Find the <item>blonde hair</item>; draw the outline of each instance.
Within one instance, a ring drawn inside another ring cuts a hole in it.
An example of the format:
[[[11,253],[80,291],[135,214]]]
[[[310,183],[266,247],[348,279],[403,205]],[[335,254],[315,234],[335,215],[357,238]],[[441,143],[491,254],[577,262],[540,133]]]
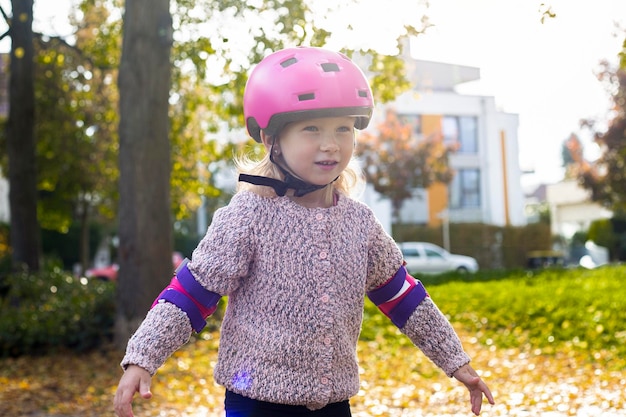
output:
[[[325,189],[326,194],[325,199],[327,203],[331,204],[336,193],[345,195],[355,197],[362,192],[365,182],[363,172],[354,156],[347,166],[335,181],[327,185]],[[236,156],[234,160],[238,173],[268,177],[284,181],[284,175],[276,165],[270,159],[269,151],[265,148],[265,152],[260,160],[253,158],[249,153],[243,152],[238,156]],[[265,197],[278,197],[273,188],[266,186],[261,186],[240,181],[237,185],[237,191],[248,190]]]

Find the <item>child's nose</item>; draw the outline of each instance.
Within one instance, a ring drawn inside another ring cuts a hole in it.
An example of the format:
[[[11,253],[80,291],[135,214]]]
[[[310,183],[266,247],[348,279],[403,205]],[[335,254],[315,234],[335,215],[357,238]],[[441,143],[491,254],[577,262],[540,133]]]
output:
[[[330,132],[328,133],[324,133],[322,139],[321,145],[320,148],[324,151],[334,151],[339,149],[339,141],[335,134]]]

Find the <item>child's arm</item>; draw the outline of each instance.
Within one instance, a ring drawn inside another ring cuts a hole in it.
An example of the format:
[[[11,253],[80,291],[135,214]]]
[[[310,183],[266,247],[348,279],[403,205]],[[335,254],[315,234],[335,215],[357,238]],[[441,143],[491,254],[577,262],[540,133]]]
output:
[[[169,284],[156,299],[146,317],[128,343],[126,353],[122,361],[122,366],[138,365],[153,375],[156,371],[174,351],[187,342],[192,330],[199,332],[203,329],[206,323],[206,318],[214,312],[218,302],[221,297],[217,294],[207,290],[198,283],[187,267],[187,259],[177,270],[175,276]]]
[[[146,317],[137,330],[130,339],[127,345],[126,352],[120,365],[125,368],[131,365],[137,365],[148,371],[152,376],[171,354],[187,342],[193,331],[190,321],[186,313],[172,303],[158,303],[148,313]]]
[[[152,395],[150,391],[151,379],[151,375],[147,370],[135,365],[128,366],[120,381],[114,399],[114,406],[117,417],[132,417],[132,401],[135,393],[139,392],[140,396],[145,399],[149,399]]]
[[[468,364],[458,369],[453,375],[458,380],[466,386],[470,393],[470,399],[472,412],[476,415],[479,415],[481,410],[483,393],[491,405],[495,404],[492,394],[487,386],[477,374],[473,368]]]
[[[400,328],[401,332],[408,336],[415,345],[430,359],[449,376],[452,377],[455,372],[464,365],[470,363],[470,358],[464,350],[459,338],[449,321],[436,305],[430,297],[423,300],[411,315],[407,321],[405,326]]]
[[[476,415],[480,412],[483,392],[489,402],[493,404],[493,398],[487,386],[478,376],[469,364],[470,358],[465,352],[458,337],[449,322],[433,302],[420,282],[409,275],[403,265],[393,277],[377,288],[368,292],[368,296],[392,321],[407,336],[438,366],[445,371],[448,376],[453,376],[464,384],[470,392],[472,410]]]
[[[463,349],[462,345],[456,333],[447,319],[429,297],[422,302],[408,320],[405,327],[400,330],[405,334],[438,366],[445,371],[448,376],[452,376],[465,385],[470,393],[471,410],[477,415],[480,411],[484,394],[490,404],[495,403],[488,387],[469,364],[470,359]]]

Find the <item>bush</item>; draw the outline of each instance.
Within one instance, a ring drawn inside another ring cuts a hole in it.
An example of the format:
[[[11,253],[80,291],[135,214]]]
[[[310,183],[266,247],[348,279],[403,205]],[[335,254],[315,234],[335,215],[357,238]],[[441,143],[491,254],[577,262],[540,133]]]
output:
[[[538,348],[547,353],[569,348],[583,351],[596,352],[607,349],[619,357],[626,355],[626,334],[623,323],[626,319],[626,300],[623,295],[626,266],[614,265],[591,270],[581,269],[547,269],[536,272],[518,271],[483,273],[463,277],[451,275],[436,277],[423,277],[424,284],[435,301],[452,322],[475,334],[477,339],[488,346],[492,344],[502,347],[526,347],[530,349]]]
[[[506,226],[502,227],[484,224],[472,223],[451,223],[450,230],[451,253],[471,256],[477,259],[481,270],[521,268],[526,266],[526,257],[528,252],[536,250],[547,250],[552,248],[552,240],[549,225],[543,223],[529,224],[523,227]],[[443,237],[441,227],[430,227],[421,225],[397,224],[393,228],[393,236],[398,242],[411,241],[424,241],[433,243],[443,247]]]
[[[54,257],[61,260],[65,269],[71,270],[74,265],[81,262],[80,255],[81,234],[82,232],[80,225],[75,222],[70,225],[68,232],[61,232],[53,230],[42,229],[41,233],[42,245],[42,250],[45,257]],[[90,223],[88,230],[88,237],[89,259],[93,259],[96,253],[99,244],[107,234],[106,227],[97,223]]]
[[[114,283],[89,280],[72,276],[57,266],[46,266],[41,273],[14,273],[4,277],[4,284],[8,288],[0,300],[0,357],[15,356],[26,354],[43,354],[63,348],[69,348],[76,351],[84,351],[111,340],[115,314]]]

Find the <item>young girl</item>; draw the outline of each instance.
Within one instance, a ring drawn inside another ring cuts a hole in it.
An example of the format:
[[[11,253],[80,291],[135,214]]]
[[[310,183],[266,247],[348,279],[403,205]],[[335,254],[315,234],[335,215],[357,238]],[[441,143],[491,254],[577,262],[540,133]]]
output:
[[[114,398],[117,416],[132,417],[131,403],[135,392],[149,399],[151,378],[164,361],[189,338],[192,331],[200,332],[222,296],[228,296],[228,303],[222,325],[218,361],[214,370],[215,380],[226,388],[225,408],[227,417],[351,416],[349,399],[360,390],[356,352],[366,294],[446,375],[455,377],[469,389],[472,412],[479,414],[484,395],[493,404],[490,391],[469,364],[469,358],[450,324],[429,297],[421,283],[407,273],[400,251],[368,207],[348,196],[361,178],[351,164],[355,142],[355,130],[367,127],[374,107],[370,87],[361,70],[342,54],[318,48],[300,47],[274,52],[259,63],[251,74],[244,94],[244,112],[248,133],[268,150],[261,162],[240,161],[240,188],[228,206],[217,211],[206,235],[193,253],[192,260],[179,267],[169,286],[160,294],[138,330],[130,340],[122,364],[125,370]]]

